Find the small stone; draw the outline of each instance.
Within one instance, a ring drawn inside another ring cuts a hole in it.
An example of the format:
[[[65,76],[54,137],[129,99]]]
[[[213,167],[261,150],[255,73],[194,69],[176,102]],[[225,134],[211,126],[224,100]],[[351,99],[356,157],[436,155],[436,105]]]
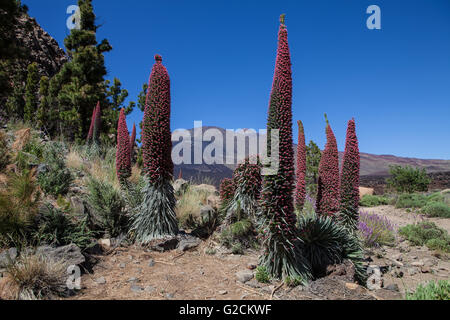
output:
[[[408,268],[407,271],[410,276],[412,276],[418,273],[418,269],[414,267],[412,268]]]
[[[101,278],[98,278],[95,280],[97,284],[106,284],[106,279],[103,277],[99,277]]]
[[[393,259],[397,261],[403,261],[403,255],[400,253],[393,255],[392,258]]]
[[[237,273],[236,274],[237,280],[242,283],[245,283],[249,281],[254,278],[253,272],[252,272],[248,270],[244,270]]]
[[[427,266],[423,266],[422,268],[421,266],[421,272],[424,273],[430,273],[432,272],[431,268]]]
[[[255,279],[253,279],[251,280],[247,282],[246,281],[246,285],[252,288],[261,288],[261,284]]]
[[[173,299],[174,298],[174,294],[170,293],[167,293],[166,296],[168,299]]]
[[[241,300],[245,300],[246,298],[247,296],[248,298],[248,294],[245,294],[241,296],[240,299]]]
[[[219,291],[218,292],[219,295],[225,295],[229,293],[225,290],[221,290]]]
[[[399,267],[403,267],[404,265],[402,262],[394,260],[391,260],[392,264],[391,262],[391,265]]]
[[[133,263],[136,264],[140,264],[140,261],[138,260],[134,260]]]
[[[257,267],[257,265],[255,264],[250,263],[247,265],[247,269],[251,270],[255,270]]]
[[[128,260],[133,260],[133,256],[129,255],[128,256]]]
[[[155,265],[155,261],[152,259],[151,258],[148,262],[148,266],[151,267],[153,267]]]
[[[356,290],[359,286],[358,284],[352,283],[346,283],[345,286],[347,289],[352,290]]]
[[[130,289],[132,292],[139,293],[143,291],[144,289],[141,287],[136,285],[132,285]]]
[[[151,293],[155,291],[155,288],[151,286],[146,286],[144,290],[149,293]]]
[[[422,261],[418,261],[416,262],[412,262],[411,265],[416,267],[420,267],[424,266],[424,263]]]
[[[119,268],[123,268],[122,269],[126,268],[126,264],[124,263],[120,263],[119,266]]]
[[[384,289],[392,291],[399,292],[399,288],[397,284],[390,284],[384,287],[386,288]]]
[[[126,281],[129,282],[137,282],[140,280],[138,278],[134,277],[130,278]]]

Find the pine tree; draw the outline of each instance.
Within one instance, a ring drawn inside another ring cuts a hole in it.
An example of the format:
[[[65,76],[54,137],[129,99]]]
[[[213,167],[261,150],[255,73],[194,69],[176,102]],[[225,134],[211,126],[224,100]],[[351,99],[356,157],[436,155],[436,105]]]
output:
[[[306,148],[307,152],[306,155],[306,184],[307,192],[311,195],[317,195],[318,174],[319,166],[322,154],[321,150],[314,141],[311,140]]]
[[[290,54],[289,50],[287,29],[284,23],[284,15],[282,15],[278,38],[278,46],[274,78],[269,107],[267,131],[268,137],[271,137],[272,130],[279,130],[279,169],[277,174],[264,177],[264,184],[261,204],[265,227],[264,243],[265,253],[260,259],[260,263],[274,278],[294,278],[301,281],[306,281],[310,276],[308,263],[302,256],[296,226],[296,217],[294,213],[294,203],[293,199],[294,185],[294,157],[292,131],[292,78]],[[271,157],[271,141],[268,141],[267,154]]]
[[[358,225],[359,195],[360,156],[357,136],[356,135],[355,120],[353,119],[348,122],[348,126],[346,138],[346,144],[342,168],[340,189],[341,201],[341,218],[346,226],[353,230],[356,230]]]
[[[323,152],[319,167],[318,192],[316,202],[316,210],[318,214],[333,216],[340,210],[340,188],[339,165],[339,159],[336,139],[333,132],[326,115],[325,116],[327,125],[326,128],[327,141],[324,152]]]
[[[144,173],[146,177],[146,185],[144,189],[144,200],[134,219],[132,226],[132,231],[136,237],[136,241],[142,244],[150,242],[151,240],[174,235],[178,233],[178,225],[174,209],[176,204],[172,183],[173,177],[173,163],[171,157],[172,143],[171,139],[170,116],[171,99],[170,94],[170,81],[168,73],[162,62],[161,56],[155,55],[156,62],[153,67],[149,81],[142,129]]]
[[[59,73],[52,78],[50,82],[50,94],[52,98],[53,107],[59,111],[59,127],[60,133],[71,139],[74,139],[80,142],[88,136],[88,129],[92,106],[98,101],[103,105],[107,106],[105,82],[104,79],[106,72],[103,53],[110,51],[112,49],[107,40],[103,40],[100,44],[97,43],[96,34],[97,28],[91,0],[78,0],[78,5],[80,9],[81,18],[80,23],[80,29],[72,29],[70,34],[66,38],[64,42],[67,49],[70,60],[62,68]]]
[[[127,127],[126,118],[125,114],[124,109],[122,109],[119,116],[117,132],[117,141],[116,164],[116,170],[118,179],[121,184],[126,184],[126,180],[131,176],[131,167],[130,146],[129,133]]]
[[[25,73],[21,70],[17,70],[13,78],[12,83],[12,91],[7,100],[6,105],[6,109],[9,116],[10,117],[18,119],[23,119],[25,106],[25,102],[24,98],[25,92],[25,81],[26,77]]]
[[[306,177],[306,150],[304,128],[302,122],[298,121],[299,132],[298,135],[297,158],[297,170],[296,177],[297,181],[295,193],[295,205],[298,212],[302,212],[306,195],[305,179]]]
[[[129,115],[132,111],[136,102],[130,101],[127,107],[124,107],[124,103],[129,94],[127,90],[122,88],[122,84],[118,78],[114,78],[112,86],[109,80],[106,80],[105,85],[107,89],[106,95],[108,102],[108,107],[104,108],[104,112],[103,116],[104,124],[108,130],[106,134],[115,136],[117,133],[115,125],[111,125],[117,123],[121,109],[125,109],[124,110],[125,115]]]
[[[26,84],[25,89],[25,96],[24,117],[24,121],[30,123],[34,122],[35,116],[36,111],[37,113],[38,105],[38,99],[37,92],[38,94],[39,76],[37,67],[37,63],[32,63],[27,68],[28,72]]]

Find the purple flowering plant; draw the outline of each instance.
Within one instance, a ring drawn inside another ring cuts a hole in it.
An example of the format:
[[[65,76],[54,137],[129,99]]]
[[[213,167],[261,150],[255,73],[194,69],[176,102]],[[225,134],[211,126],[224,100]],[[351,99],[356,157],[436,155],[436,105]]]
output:
[[[395,242],[396,229],[394,225],[385,217],[376,214],[367,212],[361,210],[359,216],[359,224],[358,229],[361,236],[363,240],[365,245],[369,247],[375,247],[383,245],[393,245]]]

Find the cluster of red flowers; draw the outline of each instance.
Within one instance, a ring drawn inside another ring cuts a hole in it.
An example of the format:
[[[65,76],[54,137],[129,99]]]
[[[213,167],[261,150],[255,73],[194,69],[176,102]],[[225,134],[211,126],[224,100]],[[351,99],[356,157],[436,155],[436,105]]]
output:
[[[244,194],[253,196],[257,201],[260,197],[262,183],[261,170],[261,165],[259,161],[255,164],[250,163],[250,161],[247,157],[235,170],[233,176],[233,182],[234,186],[239,187],[240,191]]]
[[[131,176],[131,158],[130,153],[131,149],[130,144],[130,139],[127,127],[125,114],[123,109],[121,109],[119,117],[117,133],[117,141],[116,164],[116,170],[119,181],[124,181]]]
[[[220,198],[222,203],[227,203],[233,198],[235,190],[235,186],[233,182],[233,179],[226,178],[222,180],[220,187]]]
[[[353,212],[354,214],[358,212],[359,202],[359,186],[360,164],[360,156],[357,135],[356,137],[355,120],[353,119],[348,122],[348,126],[346,138],[346,143],[341,176],[341,206],[343,211],[349,210]]]
[[[326,129],[327,141],[324,151],[322,155],[319,167],[318,191],[317,195],[316,210],[318,214],[332,216],[340,210],[340,188],[339,165],[339,159],[336,139],[327,118],[327,125]]]
[[[173,173],[173,163],[171,157],[171,151],[172,147],[170,121],[171,104],[170,95],[170,81],[168,73],[166,69],[163,65],[161,56],[157,55],[155,57],[156,62],[153,67],[150,77],[146,100],[142,131],[142,144],[144,167],[144,171],[152,184],[164,180],[168,180],[172,179]]]
[[[297,181],[294,199],[295,199],[295,206],[300,212],[303,208],[305,200],[306,192],[305,186],[306,182],[305,177],[306,179],[306,147],[304,129],[302,122],[298,120],[299,131],[298,135],[297,158],[297,170],[296,177]]]
[[[295,232],[296,218],[294,211],[294,203],[293,198],[295,169],[294,168],[294,157],[292,133],[292,79],[291,62],[288,41],[288,35],[286,27],[282,19],[279,31],[276,64],[271,95],[268,114],[267,134],[270,138],[271,130],[279,129],[279,169],[277,175],[265,176],[261,205],[264,213],[267,217],[269,221],[269,231],[266,237],[268,240],[265,245],[270,252],[274,250],[272,241],[283,244],[284,248],[289,248],[296,240]],[[270,140],[268,143],[268,153],[270,156]],[[282,254],[284,253],[278,252],[274,254]]]
[[[101,123],[101,113],[100,102],[98,102],[96,106],[93,110],[90,127],[89,130],[87,138],[88,143],[91,139],[97,140],[99,136],[100,127]]]

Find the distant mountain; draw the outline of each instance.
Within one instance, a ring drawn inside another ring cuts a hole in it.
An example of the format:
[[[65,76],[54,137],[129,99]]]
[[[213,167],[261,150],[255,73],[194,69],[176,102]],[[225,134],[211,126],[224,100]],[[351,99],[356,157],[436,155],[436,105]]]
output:
[[[450,171],[450,160],[436,160],[399,157],[391,155],[376,155],[365,153],[361,153],[361,168],[360,172],[361,176],[385,176],[389,174],[389,165],[409,165],[414,167],[425,168],[428,173],[446,172]],[[177,179],[181,170],[183,178],[187,180],[191,179],[200,183],[204,182],[218,186],[223,178],[230,178],[236,166],[228,164],[220,165],[214,164],[210,165],[204,164],[191,165],[184,164],[175,166],[174,174]],[[217,127],[203,127],[203,132],[209,129],[217,129],[225,137],[225,129]],[[194,150],[193,133],[194,128],[189,130],[192,137],[191,146],[191,150]],[[210,143],[205,141],[202,146],[203,151]],[[234,158],[236,156],[237,150],[236,141],[235,142]],[[342,162],[343,152],[340,152],[340,159]],[[192,154],[191,161],[193,163],[194,156]],[[294,153],[296,150],[297,145],[294,145]],[[226,138],[223,145],[226,146]],[[248,152],[248,145],[245,150]],[[174,145],[178,145],[177,141]]]

